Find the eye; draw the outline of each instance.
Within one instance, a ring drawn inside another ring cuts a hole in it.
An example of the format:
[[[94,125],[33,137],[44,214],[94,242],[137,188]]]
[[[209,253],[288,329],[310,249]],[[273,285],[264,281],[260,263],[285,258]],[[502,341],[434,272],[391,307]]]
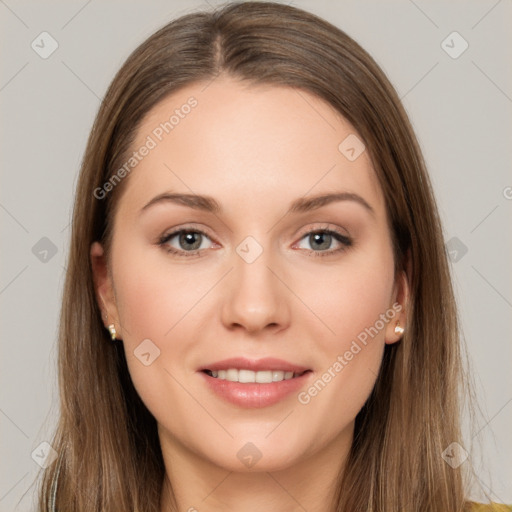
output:
[[[160,238],[159,243],[165,249],[169,252],[185,257],[197,255],[200,250],[208,248],[207,244],[205,245],[206,240],[210,240],[207,234],[200,230],[194,229],[180,229],[164,235]]]
[[[163,235],[159,240],[158,244],[164,248],[167,252],[172,253],[180,257],[189,257],[198,256],[202,249],[208,249],[208,241],[211,241],[210,237],[204,232],[198,229],[186,228],[182,228]],[[327,256],[345,250],[352,245],[352,241],[350,237],[336,230],[324,228],[309,231],[304,234],[301,239],[306,241],[310,248],[300,246],[300,241],[298,248],[306,250],[315,256]]]
[[[345,250],[352,245],[352,240],[347,236],[333,229],[317,229],[306,233],[301,240],[305,240],[311,248],[304,248],[313,253],[314,256],[321,256],[330,255]],[[339,247],[332,248],[333,244]]]

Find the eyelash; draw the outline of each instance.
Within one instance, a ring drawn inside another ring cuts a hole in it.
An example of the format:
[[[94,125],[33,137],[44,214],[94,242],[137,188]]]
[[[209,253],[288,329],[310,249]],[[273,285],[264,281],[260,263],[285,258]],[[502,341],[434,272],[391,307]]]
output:
[[[352,240],[347,236],[335,230],[326,228],[318,228],[302,234],[300,240],[308,236],[319,234],[327,234],[333,236],[335,240],[341,244],[341,247],[337,249],[320,251],[308,250],[307,251],[317,258],[317,256],[324,257],[339,253],[352,246]],[[169,246],[165,247],[168,242],[177,235],[195,233],[210,238],[208,234],[199,229],[193,228],[182,228],[164,235],[160,238],[158,243],[164,250],[177,256],[185,258],[190,257],[197,257],[202,250],[203,249],[197,249],[193,251],[186,251],[178,250]]]

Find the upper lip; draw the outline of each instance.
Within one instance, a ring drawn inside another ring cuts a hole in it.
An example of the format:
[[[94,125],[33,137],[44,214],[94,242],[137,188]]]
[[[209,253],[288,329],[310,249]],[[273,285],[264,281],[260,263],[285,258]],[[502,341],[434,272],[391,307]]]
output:
[[[215,362],[202,366],[199,371],[209,370],[213,371],[233,369],[242,369],[256,371],[267,371],[271,370],[300,373],[309,370],[309,368],[279,359],[269,357],[256,360],[248,359],[244,357],[235,357]]]

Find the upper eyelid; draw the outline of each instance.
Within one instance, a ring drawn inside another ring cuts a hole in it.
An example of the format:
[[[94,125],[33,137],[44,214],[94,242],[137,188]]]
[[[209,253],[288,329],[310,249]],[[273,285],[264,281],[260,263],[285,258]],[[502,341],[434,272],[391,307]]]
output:
[[[195,223],[191,222],[193,223],[178,224],[178,225],[168,229],[164,231],[162,236],[164,236],[182,231],[197,231],[207,233],[209,230],[206,228],[200,227]]]
[[[331,231],[351,239],[351,236],[346,228],[342,228],[339,226],[334,226],[328,223],[323,223],[323,225],[317,227],[311,228],[306,228],[299,230],[295,236],[302,236],[319,231]]]

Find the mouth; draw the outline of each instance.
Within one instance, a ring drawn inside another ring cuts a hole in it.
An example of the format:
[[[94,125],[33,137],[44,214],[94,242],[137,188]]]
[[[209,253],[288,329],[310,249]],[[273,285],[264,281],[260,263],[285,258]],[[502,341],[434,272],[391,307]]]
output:
[[[256,360],[243,357],[233,357],[220,361],[207,363],[197,370],[204,383],[215,395],[223,400],[241,408],[261,408],[271,406],[286,399],[308,384],[312,380],[313,369],[278,358],[268,357]]]
[[[307,373],[309,373],[313,370],[306,370],[297,372],[293,371],[273,370],[264,370],[256,371],[245,369],[230,368],[223,370],[216,370],[204,369],[202,372],[216,379],[240,383],[254,383],[265,384],[298,378]]]

